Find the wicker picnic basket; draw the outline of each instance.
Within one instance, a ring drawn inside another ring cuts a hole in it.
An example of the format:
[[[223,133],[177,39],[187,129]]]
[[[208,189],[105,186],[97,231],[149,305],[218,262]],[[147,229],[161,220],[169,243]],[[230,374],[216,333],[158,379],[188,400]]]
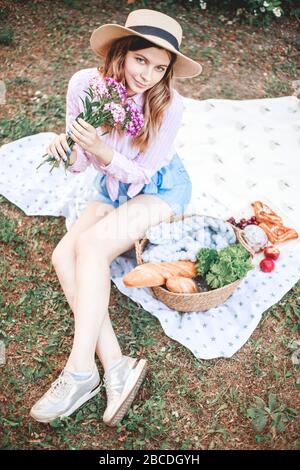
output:
[[[156,297],[169,307],[178,311],[185,312],[189,312],[196,311],[203,312],[215,307],[225,302],[238,286],[242,279],[239,279],[223,287],[203,292],[195,293],[174,293],[161,286],[150,288]],[[149,241],[146,237],[135,242],[135,249],[137,262],[138,266],[144,263],[141,256]],[[255,253],[253,251],[243,236],[243,231],[231,224],[237,238],[237,242],[243,245],[250,254],[250,260],[252,260]],[[187,215],[172,216],[163,222],[172,222],[182,220],[185,218],[197,215],[198,216],[202,214],[185,214]],[[214,217],[209,217],[213,219],[220,220]]]

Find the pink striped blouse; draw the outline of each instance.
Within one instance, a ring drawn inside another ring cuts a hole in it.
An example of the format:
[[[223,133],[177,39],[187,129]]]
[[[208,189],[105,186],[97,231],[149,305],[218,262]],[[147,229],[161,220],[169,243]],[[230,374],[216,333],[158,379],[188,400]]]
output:
[[[106,176],[106,187],[111,199],[114,201],[118,198],[119,182],[130,183],[128,187],[128,196],[132,198],[141,191],[144,185],[150,183],[152,177],[156,172],[169,163],[175,153],[174,140],[179,129],[181,123],[184,106],[181,95],[173,88],[173,96],[171,104],[166,110],[162,125],[157,137],[149,146],[144,154],[140,154],[138,150],[131,145],[132,136],[126,135],[122,136],[114,135],[110,136],[106,134],[100,138],[106,143],[111,146],[114,152],[111,162],[107,165],[101,164],[96,156],[86,151],[77,144],[77,160],[67,169],[73,173],[83,172],[91,164],[99,171]],[[88,89],[88,81],[93,76],[99,76],[98,69],[94,67],[77,71],[71,78],[68,85],[66,104],[66,131],[70,128],[75,119],[83,109],[83,104],[80,97],[84,99],[87,95],[83,91]],[[144,99],[144,93],[137,93],[131,98],[138,107],[142,110]],[[98,127],[97,132],[100,136],[103,130]]]

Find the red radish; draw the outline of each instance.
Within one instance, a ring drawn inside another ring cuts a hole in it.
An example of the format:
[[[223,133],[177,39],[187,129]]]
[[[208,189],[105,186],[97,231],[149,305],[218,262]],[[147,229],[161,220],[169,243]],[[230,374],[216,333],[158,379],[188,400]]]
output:
[[[266,258],[270,258],[274,260],[277,260],[280,254],[280,252],[277,248],[272,245],[271,245],[264,248],[264,254]]]
[[[260,269],[264,272],[272,272],[275,267],[275,262],[270,258],[264,258],[260,263]]]

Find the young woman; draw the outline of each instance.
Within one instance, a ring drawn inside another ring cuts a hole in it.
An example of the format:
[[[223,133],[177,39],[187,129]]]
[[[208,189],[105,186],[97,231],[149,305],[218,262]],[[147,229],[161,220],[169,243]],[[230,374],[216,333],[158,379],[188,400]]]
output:
[[[95,360],[95,351],[104,369],[104,381],[107,397],[107,406],[103,418],[104,422],[114,427],[128,410],[145,376],[148,361],[123,355],[109,317],[108,309],[110,294],[110,264],[115,258],[134,247],[134,242],[143,236],[148,227],[158,223],[174,214],[181,214],[191,198],[191,180],[173,146],[182,119],[183,103],[181,96],[173,87],[173,77],[187,78],[201,74],[202,66],[179,52],[182,35],[182,30],[177,21],[158,11],[141,9],[130,13],[124,26],[107,24],[95,30],[90,38],[91,46],[96,55],[104,59],[104,65],[100,68],[83,69],[73,74],[68,85],[66,122],[69,133],[76,144],[72,152],[68,147],[66,134],[57,135],[46,151],[60,160],[68,155],[72,164],[68,170],[75,173],[85,170],[91,162],[98,171],[94,184],[100,192],[98,198],[89,204],[72,227],[57,245],[52,256],[52,262],[75,319],[75,330],[72,349],[64,369],[49,389],[32,408],[30,414],[36,420],[45,422],[71,415],[76,409],[99,392],[101,383]],[[118,131],[111,131],[100,138],[103,129],[96,129],[83,120],[78,123],[73,121],[82,110],[80,97],[84,98],[89,79],[96,75],[101,79],[105,76],[111,76],[126,87],[129,97],[144,114],[144,126],[139,135],[133,138]]]

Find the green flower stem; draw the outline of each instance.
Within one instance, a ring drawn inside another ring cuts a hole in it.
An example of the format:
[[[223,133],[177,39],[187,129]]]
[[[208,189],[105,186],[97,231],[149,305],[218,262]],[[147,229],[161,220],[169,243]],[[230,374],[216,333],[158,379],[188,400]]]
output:
[[[75,119],[78,123],[78,119],[81,118],[87,122],[95,128],[100,127],[104,124],[108,124],[112,126],[111,119],[111,115],[110,111],[104,112],[102,108],[98,111],[101,112],[101,117],[96,113],[89,115],[85,115],[82,111]],[[40,163],[36,169],[38,169],[47,162],[53,165],[50,170],[50,174],[54,168],[60,166],[60,161],[58,161],[53,157],[46,153],[42,156],[45,160]],[[75,144],[75,143],[69,135],[67,138],[67,143],[70,149],[72,150]],[[65,170],[70,166],[69,156],[66,161],[63,161]],[[107,131],[103,133],[100,135],[103,136],[109,133],[109,131]]]

